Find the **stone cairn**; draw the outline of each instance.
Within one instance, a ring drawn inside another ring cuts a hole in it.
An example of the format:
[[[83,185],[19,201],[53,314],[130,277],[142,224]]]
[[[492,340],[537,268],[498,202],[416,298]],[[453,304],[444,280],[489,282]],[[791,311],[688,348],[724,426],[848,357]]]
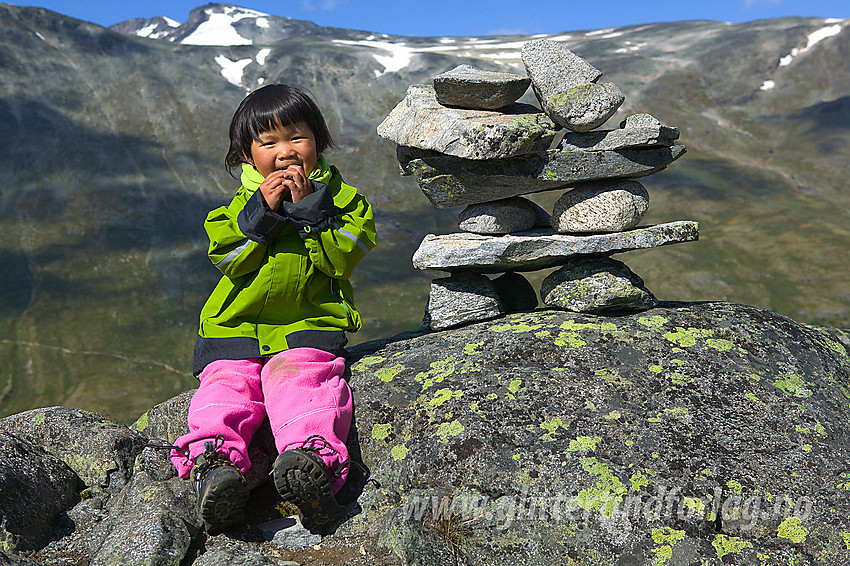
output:
[[[466,205],[459,217],[460,233],[426,236],[412,258],[415,268],[448,271],[451,276],[433,280],[423,325],[435,330],[537,308],[537,294],[528,280],[517,272],[559,267],[542,282],[540,295],[545,305],[586,313],[634,312],[654,307],[656,299],[636,274],[610,254],[698,239],[698,223],[685,221],[636,227],[648,208],[649,196],[644,186],[633,179],[658,172],[685,153],[685,146],[675,144],[680,132],[647,114],[630,115],[614,130],[598,130],[624,102],[624,95],[614,83],[598,83],[602,72],[553,40],[540,39],[524,44],[521,57],[529,76],[482,71],[465,64],[433,77],[433,85],[410,85],[405,97],[378,127],[377,134],[398,144],[397,155],[403,175],[413,175],[424,194],[437,209]],[[550,214],[522,195],[551,190],[564,191]],[[542,109],[516,102],[531,84]],[[551,149],[561,129],[567,129],[557,147]],[[501,274],[493,280],[484,274]]]

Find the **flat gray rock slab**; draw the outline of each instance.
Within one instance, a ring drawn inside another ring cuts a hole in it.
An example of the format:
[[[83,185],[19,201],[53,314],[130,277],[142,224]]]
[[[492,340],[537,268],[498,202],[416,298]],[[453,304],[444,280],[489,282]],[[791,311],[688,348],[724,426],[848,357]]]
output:
[[[622,122],[619,129],[584,132],[570,132],[566,133],[558,148],[567,151],[597,151],[659,146],[672,146],[679,137],[680,133],[678,128],[665,126],[648,114],[641,114],[631,116]]]
[[[474,109],[495,110],[503,107],[518,100],[526,91],[531,82],[528,76],[505,73],[479,70],[469,65],[460,65],[451,70],[433,77],[436,100],[443,105]]]
[[[563,194],[554,205],[550,224],[558,233],[579,233],[618,232],[632,228],[638,224],[648,209],[649,203],[649,194],[642,184],[633,180],[620,180],[585,184]]]
[[[568,259],[578,255],[593,254],[609,254],[697,240],[699,236],[699,224],[694,221],[678,221],[669,223],[637,228],[623,232],[579,236],[554,233],[551,229],[536,229],[522,233],[496,237],[465,233],[441,235],[427,234],[413,256],[413,263],[416,268],[448,271],[469,270],[485,273],[496,273],[508,271],[532,271],[565,264]]]
[[[572,259],[566,264],[546,277],[541,286],[541,298],[546,305],[562,308],[575,312],[598,314],[621,313],[642,311],[655,307],[658,300],[647,290],[642,279],[621,262],[607,257],[579,257]]]
[[[414,175],[422,191],[436,208],[446,208],[499,200],[520,195],[571,187],[580,182],[620,178],[636,178],[659,172],[686,152],[684,145],[668,147],[597,151],[592,152],[553,150],[507,159],[473,160],[423,152],[406,163],[402,162],[402,169]],[[406,158],[418,155],[408,147],[405,151]]]
[[[427,310],[423,322],[423,326],[432,330],[441,330],[467,323],[490,319],[504,315],[505,311],[495,286],[489,278],[479,273],[467,272],[457,272],[448,277],[432,280]]]
[[[547,150],[551,145],[558,129],[544,113],[532,105],[516,103],[510,104],[499,111],[448,108],[438,103],[433,86],[428,85],[411,85],[406,95],[377,128],[378,135],[401,145],[473,160],[504,158]]]

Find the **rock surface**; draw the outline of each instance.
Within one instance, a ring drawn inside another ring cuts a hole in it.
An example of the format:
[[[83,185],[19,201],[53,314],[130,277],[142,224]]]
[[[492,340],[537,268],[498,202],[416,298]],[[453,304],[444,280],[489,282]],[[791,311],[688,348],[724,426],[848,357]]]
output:
[[[168,452],[145,447],[120,493],[98,489],[68,510],[74,530],[54,530],[54,541],[36,552],[1,551],[0,563],[19,564],[275,564],[518,564],[658,566],[660,557],[665,564],[845,566],[850,559],[845,537],[850,530],[850,446],[850,363],[848,331],[803,326],[770,311],[727,303],[665,303],[645,313],[614,317],[538,310],[437,333],[412,333],[352,347],[349,378],[354,393],[356,426],[348,447],[371,471],[371,481],[358,483],[356,512],[315,546],[289,550],[264,539],[258,527],[275,518],[265,486],[252,493],[245,529],[208,539],[199,530],[188,482],[162,473]],[[171,431],[184,425],[186,403],[179,398],[163,403],[150,422],[169,415]],[[37,466],[18,466],[30,480]],[[20,452],[30,463],[43,461],[31,452]]]
[[[474,109],[496,110],[516,101],[525,93],[531,81],[529,77],[513,74],[479,70],[469,65],[460,65],[448,71],[433,77],[436,100],[443,105]]]
[[[495,273],[509,271],[530,271],[563,265],[571,256],[590,254],[608,254],[696,240],[699,235],[699,225],[692,221],[679,221],[639,228],[623,232],[580,236],[555,234],[551,230],[537,229],[518,234],[496,237],[465,233],[441,235],[427,234],[412,258],[414,266],[419,269],[435,269],[447,271],[472,270],[487,273]]]
[[[541,297],[544,304],[576,312],[597,314],[635,312],[650,309],[657,304],[655,297],[646,288],[642,279],[634,273],[622,262],[605,257],[601,258],[572,258],[568,263],[550,274],[544,279],[541,288]]]
[[[532,86],[544,112],[557,124],[574,131],[586,132],[603,124],[619,107],[625,98],[621,90],[612,83],[596,84],[602,73],[554,40],[542,39],[523,44],[521,58],[532,81]]]
[[[775,313],[735,304],[667,304],[644,313],[615,318],[546,311],[511,316],[450,331],[360,347],[351,373],[360,414],[364,458],[381,488],[367,489],[360,500],[365,512],[351,521],[351,532],[381,521],[384,539],[406,563],[428,564],[446,563],[433,549],[458,553],[458,563],[591,565],[724,564],[846,564],[850,559],[844,533],[850,532],[850,504],[844,484],[849,482],[850,358],[845,347],[821,330],[807,328]]]
[[[433,86],[427,85],[413,85],[408,88],[406,96],[377,127],[378,135],[402,145],[473,160],[498,159],[548,150],[556,133],[556,127],[548,117],[532,105],[515,103],[503,108],[499,112],[445,107],[437,102]]]
[[[436,208],[443,208],[480,203],[543,191],[559,189],[585,181],[618,178],[635,178],[649,175],[662,170],[686,152],[683,146],[597,151],[591,152],[554,150],[506,159],[472,160],[424,152],[401,167],[414,175],[420,188]]]
[[[658,146],[672,146],[679,137],[679,129],[662,125],[658,120],[648,114],[638,114],[630,116],[620,124],[620,129],[585,132],[567,132],[557,148],[566,151],[597,151]]]
[[[0,430],[12,433],[36,445],[41,446],[65,462],[88,487],[94,486],[113,492],[119,492],[130,478],[135,460],[147,441],[146,437],[125,426],[121,426],[97,414],[81,410],[61,407],[51,407],[23,412],[0,420]]]
[[[65,512],[79,500],[79,479],[64,462],[37,446],[11,433],[2,431],[0,435],[0,551],[16,551],[37,549],[46,544],[55,532],[68,529],[70,525],[61,523]]]
[[[532,86],[538,98],[545,98],[563,90],[587,83],[594,83],[602,76],[602,72],[595,68],[588,62],[554,40],[543,39],[524,42],[521,53],[521,59],[532,82]]]
[[[637,181],[627,180],[626,181],[586,184],[564,193],[554,204],[551,219],[551,225],[556,232],[563,233],[617,232],[632,228],[638,224],[648,209],[649,203],[649,194],[643,185]]]
[[[625,94],[613,83],[585,83],[547,97],[540,100],[541,106],[545,113],[557,124],[572,131],[581,132],[586,132],[602,125],[612,116],[625,100]]]
[[[521,197],[512,197],[512,198],[470,205],[465,208],[459,215],[458,228],[463,231],[481,234],[505,234],[527,230],[536,226],[539,218],[538,206],[534,203]]]
[[[501,316],[505,312],[495,287],[488,277],[480,274],[463,271],[453,274],[449,277],[432,280],[426,313],[423,322],[423,327],[435,330],[441,330],[469,322],[484,320]]]

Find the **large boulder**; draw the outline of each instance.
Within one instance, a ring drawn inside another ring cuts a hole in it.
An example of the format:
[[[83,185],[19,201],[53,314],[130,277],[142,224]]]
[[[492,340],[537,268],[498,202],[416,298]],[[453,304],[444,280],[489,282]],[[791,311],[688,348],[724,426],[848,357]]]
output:
[[[1,488],[3,527],[8,533],[14,508],[29,509],[32,535],[40,525],[53,525],[24,546],[7,538],[0,547],[0,563],[175,564],[239,562],[258,565],[290,560],[300,563],[463,564],[673,565],[778,564],[845,566],[849,562],[850,490],[850,336],[844,330],[802,326],[785,317],[758,308],[726,303],[667,303],[644,313],[613,317],[540,310],[435,333],[410,333],[353,347],[349,362],[356,417],[348,443],[355,464],[345,488],[346,520],[319,544],[292,551],[264,539],[256,529],[276,518],[274,487],[265,484],[251,495],[246,526],[237,532],[207,538],[200,530],[189,482],[175,478],[165,451],[148,445],[138,454],[129,479],[117,493],[98,486],[86,488],[75,506],[76,476],[57,458],[6,432],[3,456],[26,455],[0,467],[19,486]],[[174,421],[163,429],[174,432],[185,425],[183,396],[148,415],[151,430],[164,415]],[[42,544],[49,536],[55,540],[24,558],[18,551]],[[24,464],[45,468],[14,475]],[[49,477],[48,468],[65,471]],[[40,473],[50,481],[32,481]]]
[[[630,316],[603,317],[542,310],[408,339],[355,346],[351,379],[357,405],[363,455],[375,481],[359,499],[364,512],[344,526],[347,533],[377,530],[405,564],[475,563],[592,565],[725,564],[849,564],[850,487],[850,359],[847,347],[831,334],[758,308],[726,303],[671,304]]]

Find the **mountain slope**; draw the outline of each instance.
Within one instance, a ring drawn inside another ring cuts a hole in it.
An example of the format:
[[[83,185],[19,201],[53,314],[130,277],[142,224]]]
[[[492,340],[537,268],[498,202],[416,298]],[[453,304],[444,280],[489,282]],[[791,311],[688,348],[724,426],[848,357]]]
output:
[[[132,20],[108,29],[40,9],[0,5],[0,211],[2,269],[0,285],[0,415],[37,405],[60,404],[111,411],[124,419],[192,384],[188,370],[199,308],[219,275],[205,257],[206,239],[201,223],[207,211],[228,200],[237,183],[222,168],[230,115],[247,91],[270,82],[289,82],[308,87],[320,103],[340,148],[329,155],[351,184],[362,188],[376,209],[380,243],[353,278],[366,327],[353,342],[384,336],[419,325],[432,275],[414,270],[409,260],[425,233],[455,231],[457,211],[435,211],[409,178],[399,177],[393,144],[376,136],[375,127],[404,95],[406,87],[460,64],[523,73],[518,51],[529,37],[412,38],[338,29],[213,4],[196,9],[184,25],[162,19]],[[801,321],[850,326],[848,147],[850,73],[845,65],[850,47],[849,22],[810,18],[772,20],[733,25],[711,22],[679,22],[549,35],[591,62],[626,93],[626,103],[610,123],[643,110],[680,129],[689,153],[667,171],[644,180],[652,199],[646,222],[698,219],[703,232],[698,243],[620,256],[662,300],[724,299],[768,307]],[[559,195],[544,193],[534,198],[548,208]],[[202,35],[218,45],[188,45]]]

